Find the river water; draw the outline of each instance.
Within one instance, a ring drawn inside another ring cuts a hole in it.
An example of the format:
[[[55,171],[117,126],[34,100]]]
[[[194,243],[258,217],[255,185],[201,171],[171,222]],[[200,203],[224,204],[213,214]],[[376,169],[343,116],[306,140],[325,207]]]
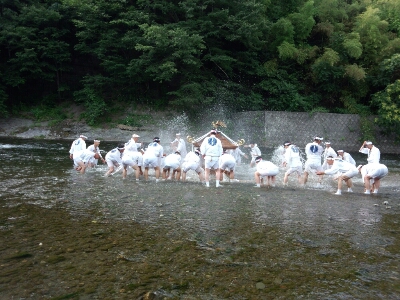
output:
[[[315,176],[310,176],[310,181],[306,188],[297,187],[295,178],[289,178],[289,187],[281,186],[284,170],[279,174],[276,187],[253,188],[253,171],[246,162],[238,167],[236,177],[240,182],[225,183],[224,188],[216,189],[213,180],[209,189],[199,184],[195,173],[187,173],[192,178],[186,183],[174,182],[134,181],[132,175],[123,181],[120,173],[110,177],[104,177],[107,168],[103,165],[82,175],[74,171],[68,153],[70,142],[55,141],[0,139],[0,201],[1,205],[0,224],[1,247],[0,299],[361,299],[400,299],[400,185],[400,159],[394,155],[382,155],[382,162],[389,167],[389,175],[383,179],[379,195],[363,195],[361,178],[354,180],[354,193],[335,196],[336,183],[326,175],[322,187],[317,186]],[[365,162],[366,155],[354,153],[357,164]],[[262,149],[266,159],[272,159],[273,149]],[[102,143],[101,149],[111,150],[114,144]]]

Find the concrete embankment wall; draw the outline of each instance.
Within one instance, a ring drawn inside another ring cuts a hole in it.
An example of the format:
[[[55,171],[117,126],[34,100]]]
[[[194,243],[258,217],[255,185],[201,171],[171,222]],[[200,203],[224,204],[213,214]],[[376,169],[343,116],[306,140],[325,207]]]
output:
[[[311,142],[314,136],[320,136],[324,138],[324,141],[330,141],[335,150],[342,149],[347,152],[358,151],[362,142],[362,136],[360,128],[360,116],[349,114],[317,113],[312,114],[303,112],[257,111],[249,112],[237,113],[234,118],[234,127],[235,137],[245,139],[247,144],[253,141],[263,147],[275,147],[282,144],[285,141],[290,141],[302,148],[308,143]],[[380,133],[379,128],[374,128],[375,140],[375,145],[380,149],[382,153],[391,153],[400,154],[400,144],[396,144],[393,136],[385,136]]]

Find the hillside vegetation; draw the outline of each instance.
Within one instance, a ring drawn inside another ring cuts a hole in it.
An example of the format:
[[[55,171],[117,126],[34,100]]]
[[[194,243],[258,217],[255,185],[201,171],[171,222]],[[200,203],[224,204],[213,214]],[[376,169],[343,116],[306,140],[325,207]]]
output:
[[[116,101],[134,105],[145,105],[156,108],[172,107],[192,114],[217,103],[222,103],[233,111],[261,110],[318,111],[379,116],[376,121],[385,128],[400,135],[400,0],[289,0],[285,1],[275,0],[84,0],[2,0],[0,4],[0,112],[3,116],[33,107],[55,107],[66,101],[73,101],[84,106],[86,110],[83,116],[90,125],[109,114],[109,109]]]

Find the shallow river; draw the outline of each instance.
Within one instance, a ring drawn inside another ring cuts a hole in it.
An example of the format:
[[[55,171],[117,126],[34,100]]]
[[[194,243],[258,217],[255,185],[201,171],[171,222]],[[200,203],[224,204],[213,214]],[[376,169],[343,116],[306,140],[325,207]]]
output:
[[[383,179],[379,195],[363,195],[361,178],[355,180],[354,193],[335,197],[336,183],[326,175],[322,187],[317,186],[315,176],[310,176],[310,181],[306,188],[297,187],[294,177],[289,179],[289,187],[282,187],[283,169],[278,178],[276,187],[256,189],[252,181],[253,171],[246,163],[238,167],[236,179],[240,182],[225,183],[223,188],[215,189],[213,179],[209,189],[200,185],[194,173],[188,173],[189,182],[156,182],[152,176],[148,182],[135,182],[132,175],[123,181],[120,173],[107,178],[103,176],[107,169],[104,165],[90,170],[84,175],[76,174],[68,157],[70,142],[4,139],[0,139],[0,205],[0,299],[362,299],[400,299],[400,161],[398,156],[382,154],[382,162],[389,167],[389,175]],[[366,155],[352,154],[358,164],[366,161]],[[109,151],[115,145],[102,143],[101,148]],[[262,149],[269,160],[274,149]]]

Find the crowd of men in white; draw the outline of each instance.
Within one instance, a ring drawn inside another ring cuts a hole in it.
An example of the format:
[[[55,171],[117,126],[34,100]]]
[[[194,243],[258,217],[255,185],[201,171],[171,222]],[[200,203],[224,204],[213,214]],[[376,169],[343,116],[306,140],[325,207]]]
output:
[[[241,163],[241,156],[248,156],[239,149],[223,150],[221,141],[218,137],[218,131],[213,129],[203,141],[199,149],[187,153],[185,142],[178,132],[171,146],[173,153],[166,155],[158,137],[154,138],[144,151],[137,134],[133,134],[131,139],[126,144],[121,144],[107,153],[104,159],[99,148],[100,141],[95,139],[93,145],[86,148],[86,136],[82,135],[72,143],[70,151],[70,158],[73,159],[76,170],[83,174],[88,167],[95,167],[100,159],[109,166],[105,176],[110,176],[122,168],[122,177],[126,179],[128,167],[135,169],[135,177],[137,181],[142,174],[147,181],[149,168],[155,169],[156,183],[160,178],[160,172],[163,180],[174,179],[185,181],[187,171],[192,170],[198,174],[200,181],[209,187],[210,172],[215,170],[216,182],[216,187],[221,187],[224,173],[230,180],[234,180],[234,173],[236,165]],[[348,192],[352,192],[353,183],[351,179],[360,173],[364,181],[364,194],[377,193],[380,186],[380,180],[388,174],[388,170],[386,166],[380,163],[380,150],[370,141],[364,141],[359,151],[368,155],[367,164],[356,167],[356,163],[349,153],[339,150],[335,152],[332,148],[330,142],[325,142],[325,149],[321,145],[323,138],[316,136],[313,141],[305,146],[305,152],[307,159],[304,165],[304,171],[299,148],[290,142],[284,142],[284,152],[282,156],[282,165],[287,169],[284,176],[283,184],[288,185],[288,177],[292,174],[296,174],[300,185],[306,185],[310,172],[319,175],[319,184],[324,175],[333,175],[338,184],[336,195],[341,195],[342,183],[346,183]],[[261,185],[274,186],[276,176],[279,172],[279,168],[276,164],[262,159],[260,150],[255,143],[243,146],[250,148],[251,161],[250,167],[256,166],[254,177],[257,187],[261,187]]]

